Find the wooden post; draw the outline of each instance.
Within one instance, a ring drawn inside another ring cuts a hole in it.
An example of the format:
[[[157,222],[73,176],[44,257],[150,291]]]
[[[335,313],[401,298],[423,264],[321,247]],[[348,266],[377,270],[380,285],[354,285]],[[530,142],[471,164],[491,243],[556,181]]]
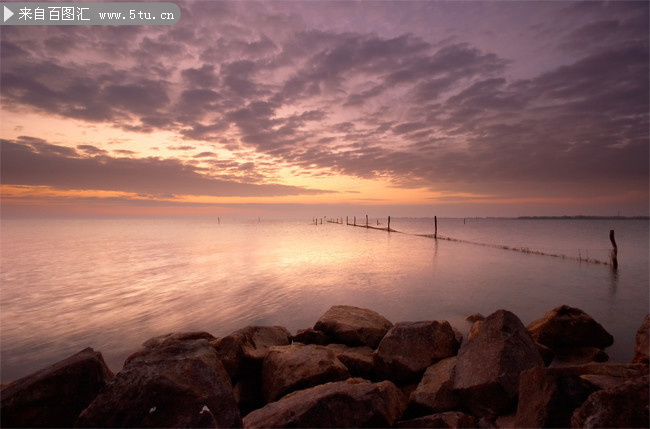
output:
[[[376,223],[377,221],[377,226],[379,226],[379,220],[377,217]]]
[[[218,224],[220,224],[220,219],[218,216]]]
[[[368,228],[368,215],[366,215],[366,228]]]
[[[613,228],[611,231],[610,229],[609,237],[612,244],[613,248],[611,252],[611,261],[613,269],[616,270],[618,266],[617,255],[617,245],[615,239],[615,234]]]
[[[434,238],[437,239],[437,216],[434,216]]]
[[[348,216],[346,216],[346,225],[349,225],[348,218]]]
[[[354,216],[354,224],[352,225],[356,226],[356,216]]]
[[[387,231],[389,232],[391,231],[390,228],[391,217],[389,215],[388,217],[388,224]]]

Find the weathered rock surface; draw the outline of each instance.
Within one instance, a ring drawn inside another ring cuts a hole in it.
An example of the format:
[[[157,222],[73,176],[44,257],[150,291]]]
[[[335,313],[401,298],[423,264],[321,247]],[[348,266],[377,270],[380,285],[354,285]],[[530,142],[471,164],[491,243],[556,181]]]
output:
[[[398,422],[396,426],[399,428],[477,428],[477,421],[475,417],[458,411],[449,411],[446,412],[434,414],[410,420]]]
[[[371,310],[350,306],[338,305],[330,308],[315,324],[314,329],[319,330],[324,332],[336,342],[352,346],[368,346],[375,349],[383,337],[393,325],[391,322],[379,314]]]
[[[455,356],[460,346],[460,342],[450,324],[446,321],[425,321],[421,322],[399,322],[382,339],[375,354],[375,368],[378,374],[394,381],[403,382],[419,377],[425,369],[437,361],[446,357]]]
[[[305,344],[327,345],[333,342],[328,335],[321,331],[316,330],[311,328],[304,329],[298,330],[296,334],[293,338],[293,342],[299,342]]]
[[[470,328],[468,332],[467,339],[468,341],[475,337],[478,333],[483,322],[483,320],[476,320],[472,325]]]
[[[646,376],[630,380],[618,386],[593,393],[580,408],[576,409],[571,418],[571,426],[575,428],[588,428],[607,427],[630,428],[634,427],[647,428],[650,420],[649,407],[649,377]]]
[[[518,405],[515,427],[534,427],[538,428],[553,427],[569,427],[571,416],[576,408],[582,405],[591,393],[599,389],[592,384],[576,375],[542,367],[535,367],[523,372],[520,377]]]
[[[370,379],[374,372],[374,352],[371,348],[366,346],[356,347],[351,347],[340,344],[329,344],[326,348],[333,350],[338,358],[348,369],[352,377],[357,377]]]
[[[650,314],[647,314],[642,324],[636,334],[635,341],[635,347],[634,352],[633,363],[638,363],[649,364],[650,344]]]
[[[534,340],[554,350],[565,347],[572,347],[587,346],[601,348],[610,347],[613,343],[613,337],[597,322],[590,316],[582,310],[564,305],[552,310],[545,314],[542,318],[530,323],[527,328]]]
[[[477,415],[498,415],[514,406],[518,391],[520,373],[527,369],[544,365],[536,346],[519,319],[511,311],[499,310],[486,318],[476,336],[461,347],[456,364],[454,387],[461,394],[464,404]]]
[[[360,379],[351,378],[345,381],[333,382],[294,392],[277,401],[251,413],[244,418],[245,428],[272,427],[390,427],[400,418],[408,403],[402,392],[390,381],[375,383]]]
[[[323,383],[344,380],[350,377],[348,369],[337,357],[334,351],[323,346],[313,345],[295,344],[271,348],[263,362],[262,371],[262,392],[267,402],[272,402],[293,391],[307,388]]]
[[[554,367],[558,366],[577,365],[585,364],[591,362],[604,362],[608,361],[609,357],[605,351],[595,347],[591,347],[583,346],[581,347],[565,347],[559,348],[554,351],[554,359],[552,363]]]
[[[72,427],[78,416],[95,398],[100,391],[109,383],[113,375],[106,365],[101,354],[89,347],[65,359],[26,377],[17,380],[3,388],[0,394],[0,422],[2,427]]]
[[[254,372],[259,371],[263,360],[271,347],[289,345],[291,336],[289,332],[286,328],[277,326],[249,326],[236,331],[227,336],[214,341],[211,343],[214,347],[223,365],[233,380],[237,380],[245,373]]]
[[[455,356],[440,361],[427,368],[416,390],[411,393],[409,399],[409,408],[423,412],[436,412],[454,410],[460,406],[460,397],[453,389],[456,363],[457,357]]]
[[[124,367],[107,387],[81,414],[76,423],[78,427],[240,427],[242,422],[235,400],[229,376],[217,356],[216,352],[206,339],[178,340],[173,336],[146,342],[144,348],[127,359]]]

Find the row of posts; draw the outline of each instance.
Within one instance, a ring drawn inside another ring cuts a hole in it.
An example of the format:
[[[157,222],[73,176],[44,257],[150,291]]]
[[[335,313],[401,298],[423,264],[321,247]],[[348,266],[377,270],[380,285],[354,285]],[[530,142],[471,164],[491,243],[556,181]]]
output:
[[[437,216],[434,216],[434,238],[438,239],[437,238]],[[312,220],[315,225],[323,224],[323,217],[319,218],[313,218]],[[332,219],[326,222],[332,223],[342,224],[342,218],[337,218],[334,220]],[[392,231],[390,227],[391,222],[391,218],[392,217],[388,216],[387,221],[387,226],[386,231],[391,232]],[[369,218],[367,214],[365,217],[365,227],[369,229]],[[357,226],[357,219],[354,215],[352,226]],[[348,216],[346,216],[346,225],[350,225]],[[377,225],[379,225],[379,219],[377,219]],[[358,226],[363,226],[362,224]]]

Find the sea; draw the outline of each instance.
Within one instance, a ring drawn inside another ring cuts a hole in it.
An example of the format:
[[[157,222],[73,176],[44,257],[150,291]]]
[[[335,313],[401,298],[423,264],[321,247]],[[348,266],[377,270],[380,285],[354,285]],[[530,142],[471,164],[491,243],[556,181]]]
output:
[[[489,314],[501,308],[513,311],[525,325],[543,316],[547,311],[564,304],[583,309],[616,338],[613,346],[606,350],[613,362],[628,362],[632,359],[635,333],[649,310],[649,220],[437,218],[438,239],[432,239],[437,224],[432,218],[392,218],[390,231],[347,225],[343,218],[332,224],[329,218],[284,220],[214,218],[86,219],[3,219],[0,226],[0,380],[7,383],[54,363],[90,346],[101,353],[114,373],[148,338],[173,332],[206,331],[218,337],[248,325],[281,325],[292,331],[312,326],[330,306],[344,304],[372,309],[393,321],[447,320],[465,335],[470,326],[464,318],[473,313]],[[610,230],[614,230],[618,249],[618,270],[610,266]],[[369,226],[386,229],[387,219],[369,218]],[[356,223],[365,225],[365,216],[359,215]]]

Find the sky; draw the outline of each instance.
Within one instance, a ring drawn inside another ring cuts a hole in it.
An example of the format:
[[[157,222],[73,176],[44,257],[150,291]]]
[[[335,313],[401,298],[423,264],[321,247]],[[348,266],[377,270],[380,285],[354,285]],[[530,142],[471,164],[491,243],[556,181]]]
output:
[[[414,216],[649,215],[649,2],[423,1],[178,2],[182,17],[174,26],[3,26],[0,31],[0,154],[1,212],[3,216],[139,216],[176,215],[306,217],[329,215]]]

